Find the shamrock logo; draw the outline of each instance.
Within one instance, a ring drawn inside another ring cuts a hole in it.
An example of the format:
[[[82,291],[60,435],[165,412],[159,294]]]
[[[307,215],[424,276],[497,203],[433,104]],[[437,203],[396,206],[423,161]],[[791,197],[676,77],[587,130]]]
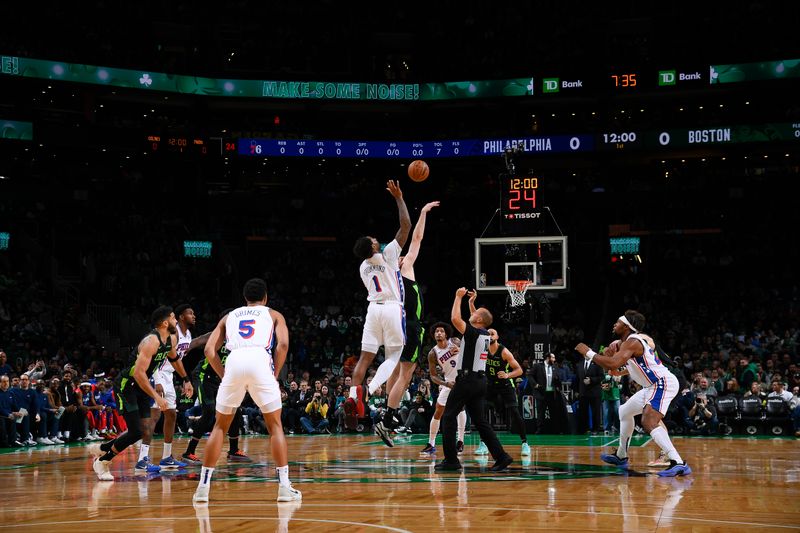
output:
[[[139,81],[141,85],[144,85],[148,87],[152,84],[153,81],[147,73],[144,73],[140,79],[139,77]]]

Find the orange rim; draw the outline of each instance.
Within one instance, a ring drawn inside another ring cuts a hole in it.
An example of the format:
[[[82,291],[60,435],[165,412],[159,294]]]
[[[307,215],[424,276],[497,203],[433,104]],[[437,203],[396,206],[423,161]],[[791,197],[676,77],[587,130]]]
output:
[[[517,292],[522,292],[532,283],[528,280],[510,280],[505,283],[507,287],[512,288]]]

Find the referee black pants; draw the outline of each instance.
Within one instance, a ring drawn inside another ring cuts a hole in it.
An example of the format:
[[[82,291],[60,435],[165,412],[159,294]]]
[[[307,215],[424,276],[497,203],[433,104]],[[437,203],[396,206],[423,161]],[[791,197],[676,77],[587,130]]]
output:
[[[444,462],[455,464],[459,462],[456,445],[457,415],[465,408],[482,439],[487,446],[493,458],[497,461],[507,455],[494,432],[485,417],[484,405],[487,388],[487,381],[485,375],[474,373],[467,373],[458,376],[448,398],[441,424],[443,438]]]

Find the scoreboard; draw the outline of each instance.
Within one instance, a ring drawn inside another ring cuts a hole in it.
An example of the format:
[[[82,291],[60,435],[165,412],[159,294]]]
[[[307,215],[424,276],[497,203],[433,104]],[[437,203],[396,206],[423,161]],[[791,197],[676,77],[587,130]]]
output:
[[[746,143],[781,142],[800,142],[800,122],[794,123],[771,123],[765,124],[645,130],[629,129],[609,130],[598,133],[580,133],[565,135],[495,138],[408,141],[334,140],[242,138],[237,141],[238,155],[249,157],[306,157],[406,159],[498,156],[510,151],[527,154],[570,153],[623,150],[664,150]]]

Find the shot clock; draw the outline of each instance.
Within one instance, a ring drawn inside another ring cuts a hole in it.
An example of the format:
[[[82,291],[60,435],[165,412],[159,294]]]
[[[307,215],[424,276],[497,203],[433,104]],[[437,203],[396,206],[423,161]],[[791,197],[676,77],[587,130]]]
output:
[[[523,220],[540,218],[539,178],[530,176],[503,175],[501,179],[501,209],[503,218],[507,220]]]

